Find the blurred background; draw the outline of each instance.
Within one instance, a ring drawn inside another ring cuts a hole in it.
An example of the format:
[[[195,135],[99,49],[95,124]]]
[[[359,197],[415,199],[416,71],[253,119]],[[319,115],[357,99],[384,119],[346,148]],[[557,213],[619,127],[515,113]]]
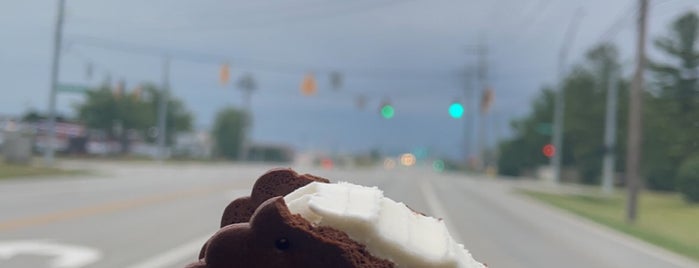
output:
[[[269,168],[280,166],[383,188],[388,196],[447,221],[452,234],[480,260],[496,267],[698,267],[699,251],[699,2],[692,0],[554,1],[550,0],[442,1],[391,0],[253,1],[26,0],[0,3],[0,267],[181,267],[195,259],[200,245],[216,230],[221,211],[230,200],[247,194],[255,179]]]

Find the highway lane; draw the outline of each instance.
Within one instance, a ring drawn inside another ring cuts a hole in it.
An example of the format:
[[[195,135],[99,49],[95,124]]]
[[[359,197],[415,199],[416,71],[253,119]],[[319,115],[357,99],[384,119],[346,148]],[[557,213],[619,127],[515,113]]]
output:
[[[453,178],[434,181],[436,191],[449,214],[449,218],[458,228],[464,243],[479,259],[488,263],[493,267],[569,267],[574,268],[601,267],[699,267],[697,263],[618,233],[570,214],[555,210],[516,193],[511,184],[493,181],[486,179],[467,180]]]
[[[194,164],[107,163],[89,164],[98,173],[85,177],[6,181],[0,182],[0,255],[3,242],[35,241],[39,243],[86,247],[98,253],[97,260],[81,267],[130,268],[181,267],[194,260],[202,241],[217,230],[221,211],[236,196],[247,195],[254,179],[271,167],[264,165]],[[444,218],[458,241],[464,243],[477,259],[489,263],[491,267],[697,267],[695,263],[682,263],[683,259],[655,248],[537,203],[513,192],[516,184],[474,177],[438,174],[423,169],[367,170],[322,170],[305,167],[297,170],[327,177],[335,181],[342,180],[381,187],[389,197],[404,202],[414,209]],[[49,256],[61,250],[54,248],[43,254],[28,252],[4,259],[0,256],[0,267],[49,267],[56,258]]]
[[[131,163],[122,165],[107,165],[96,167],[99,174],[72,179],[55,179],[49,178],[0,182],[0,256],[3,242],[32,241],[46,241],[63,245],[78,245],[98,250],[100,254],[99,261],[84,267],[126,267],[189,241],[193,238],[209,235],[217,229],[221,211],[230,200],[247,192],[254,179],[270,167],[264,166],[203,165],[155,165]],[[0,267],[48,267],[52,257],[39,255],[33,251],[0,261]]]

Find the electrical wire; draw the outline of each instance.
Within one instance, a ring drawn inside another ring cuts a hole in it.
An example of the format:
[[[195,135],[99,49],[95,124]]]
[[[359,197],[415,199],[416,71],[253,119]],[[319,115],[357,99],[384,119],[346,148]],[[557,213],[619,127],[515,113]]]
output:
[[[457,78],[460,74],[456,71],[441,71],[429,72],[410,70],[388,69],[379,70],[359,69],[347,69],[278,62],[269,61],[247,58],[234,58],[229,56],[202,52],[172,49],[134,44],[81,35],[70,35],[69,41],[72,46],[87,46],[133,54],[136,54],[153,57],[162,57],[166,55],[177,60],[208,64],[220,64],[224,62],[232,62],[238,65],[245,66],[278,73],[298,75],[310,72],[316,73],[327,74],[334,72],[341,72],[345,76],[352,76],[365,79],[421,79],[425,80],[432,79],[444,79]]]
[[[631,19],[637,15],[639,11],[639,7],[636,4],[636,0],[631,0],[627,8],[623,9],[622,13],[618,15],[616,20],[602,33],[598,39],[598,43],[602,43],[611,41],[625,26],[627,26]]]
[[[640,8],[637,4],[635,0],[631,0],[628,7],[623,10],[619,15],[615,21],[602,33],[598,39],[598,43],[609,42],[621,32],[624,28],[628,26],[633,22],[633,18],[637,16]],[[673,0],[664,0],[662,1],[655,1],[650,4],[649,8],[659,7],[665,5],[669,3],[677,3]]]
[[[526,35],[534,25],[537,24],[547,10],[550,6],[551,2],[550,0],[541,0],[531,7],[534,7],[527,11],[522,12],[518,19],[512,21],[516,22],[508,29],[518,29],[515,37],[511,44],[515,46],[531,35]]]
[[[346,16],[373,10],[413,1],[415,0],[394,0],[392,1],[378,2],[372,1],[370,5],[352,6],[354,7],[333,10],[329,11],[325,10],[318,12],[307,14],[300,14],[275,20],[262,21],[262,22],[243,25],[229,25],[225,26],[217,25],[213,25],[216,27],[207,27],[203,29],[200,27],[189,30],[206,31],[216,31],[239,30],[244,30],[269,27],[278,26],[287,26],[292,24],[296,24],[304,22],[334,18],[342,16]]]
[[[170,31],[174,32],[181,31],[189,31],[204,32],[217,31],[246,30],[271,27],[280,26],[284,26],[317,20],[327,19],[351,15],[404,3],[417,0],[391,0],[382,2],[372,1],[368,4],[356,5],[349,6],[343,5],[321,6],[323,9],[311,10],[313,12],[299,12],[269,20],[264,19],[260,20],[256,14],[270,14],[262,10],[257,10],[250,13],[245,13],[241,16],[232,16],[239,19],[243,17],[243,21],[230,22],[230,19],[224,24],[196,25],[172,27],[173,26],[141,28],[142,29],[156,31]],[[98,19],[83,17],[75,17],[79,23],[94,23],[105,22]],[[277,10],[298,10],[298,7],[304,7],[317,2],[312,2],[299,5],[290,6],[295,8],[280,8]],[[245,18],[250,18],[250,20],[245,21]],[[123,23],[119,22],[120,26]]]

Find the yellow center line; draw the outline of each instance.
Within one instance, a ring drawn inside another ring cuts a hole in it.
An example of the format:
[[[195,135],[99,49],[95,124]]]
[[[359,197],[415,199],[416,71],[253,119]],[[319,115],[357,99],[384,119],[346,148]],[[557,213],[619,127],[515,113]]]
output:
[[[0,232],[42,225],[99,214],[113,212],[155,204],[167,202],[186,198],[195,197],[239,187],[243,185],[239,183],[234,184],[230,183],[220,184],[190,189],[163,194],[158,194],[142,197],[105,203],[89,206],[42,214],[0,222]]]

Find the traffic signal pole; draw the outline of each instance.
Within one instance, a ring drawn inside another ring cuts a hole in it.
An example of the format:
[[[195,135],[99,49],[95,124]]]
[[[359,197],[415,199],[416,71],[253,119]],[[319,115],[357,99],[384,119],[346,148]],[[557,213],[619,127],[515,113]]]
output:
[[[54,34],[54,40],[52,62],[51,68],[50,83],[49,105],[48,110],[48,136],[45,143],[44,160],[46,166],[52,166],[54,162],[56,131],[55,132],[56,120],[56,103],[58,82],[61,54],[62,34],[64,19],[65,0],[59,0]]]
[[[553,175],[553,183],[559,183],[561,179],[561,171],[563,147],[563,141],[565,94],[564,89],[565,83],[564,79],[567,74],[566,68],[567,62],[566,62],[569,51],[578,28],[580,18],[582,15],[582,11],[578,9],[572,19],[566,32],[562,47],[559,53],[558,62],[558,89],[555,98],[554,115],[553,122],[554,124],[552,141],[555,151],[550,163]]]
[[[607,97],[605,121],[604,144],[604,151],[602,177],[602,189],[605,194],[611,194],[614,190],[614,184],[616,145],[617,110],[618,104],[618,79],[616,66],[608,66],[608,69],[606,73],[608,76],[607,85]]]
[[[485,133],[486,121],[486,111],[482,107],[483,104],[481,102],[486,91],[486,87],[488,86],[488,66],[487,55],[488,51],[482,38],[478,48],[478,90],[480,97],[478,106],[478,147],[478,170],[484,170],[486,164],[485,155],[485,150],[487,141]]]

